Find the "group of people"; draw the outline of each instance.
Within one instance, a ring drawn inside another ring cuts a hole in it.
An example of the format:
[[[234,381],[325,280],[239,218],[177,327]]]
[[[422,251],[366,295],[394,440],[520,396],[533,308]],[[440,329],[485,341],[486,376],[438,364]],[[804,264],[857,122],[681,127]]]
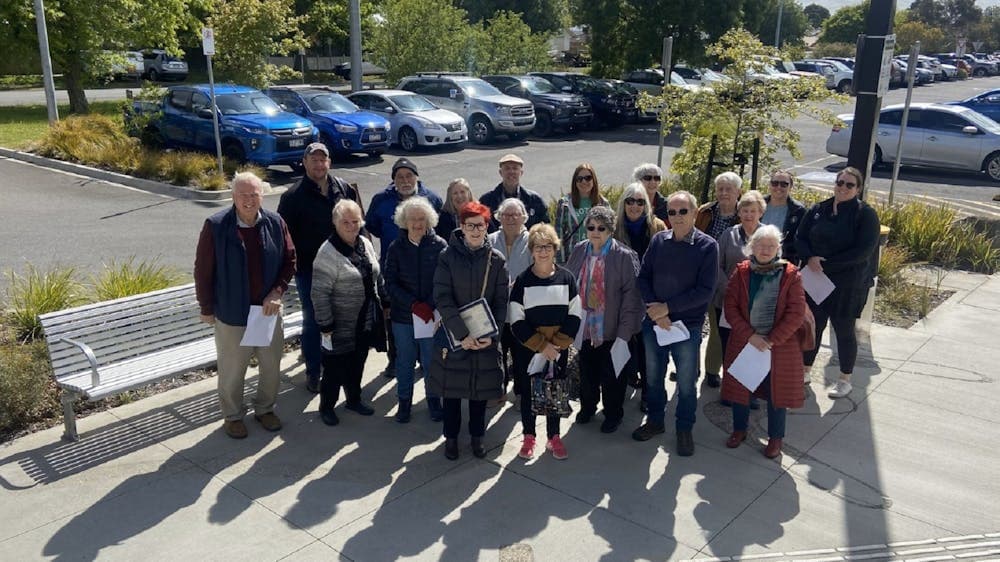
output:
[[[826,323],[835,328],[841,376],[828,393],[833,398],[847,397],[858,347],[854,329],[870,287],[878,238],[878,217],[859,197],[862,175],[851,167],[838,173],[833,197],[808,209],[790,196],[793,174],[783,170],[771,174],[769,194],[742,190],[741,176],[728,171],[715,178],[715,200],[701,206],[688,191],[660,194],[664,171],[654,164],[638,165],[615,210],[602,194],[594,166],[580,163],[552,218],[539,194],[521,185],[525,162],[513,153],[499,159],[500,184],[476,200],[466,179],[453,179],[442,199],[421,182],[416,164],[402,157],[392,165],[392,182],[363,209],[357,189],[331,173],[328,148],[315,142],[304,153],[305,176],[282,196],[276,213],[261,209],[262,182],[251,174],[237,174],[233,181],[233,207],[206,219],[199,241],[195,266],[196,290],[203,320],[214,324],[219,366],[219,393],[227,436],[246,437],[242,399],[244,375],[252,355],[259,357],[260,380],[253,403],[255,418],[270,432],[282,428],[274,409],[282,348],[280,302],[294,275],[303,313],[301,344],[308,390],[320,393],[319,416],[327,426],[340,423],[335,408],[343,387],[346,408],[364,416],[375,412],[361,396],[361,380],[369,350],[387,351],[391,363],[384,373],[396,378],[396,422],[411,421],[417,364],[423,373],[428,417],[443,424],[444,456],[457,459],[465,401],[473,456],[484,457],[487,405],[506,398],[511,383],[519,402],[523,434],[519,457],[531,459],[536,451],[536,416],[546,417],[546,449],[556,460],[569,457],[561,436],[563,419],[571,415],[567,377],[570,348],[578,350],[580,382],[576,424],[588,424],[602,407],[601,433],[614,433],[622,423],[628,383],[641,387],[646,420],[631,435],[640,442],[665,432],[666,378],[671,360],[678,399],[675,415],[676,449],[681,456],[693,455],[703,323],[710,325],[704,368],[705,385],[720,388],[723,403],[732,406],[734,430],[725,443],[734,448],[746,439],[749,412],[758,398],[767,402],[769,441],[764,454],[773,458],[781,454],[786,409],[800,407]],[[727,371],[745,346],[771,351],[771,369],[759,386],[749,389]],[[240,346],[251,305],[279,318],[269,347]],[[799,266],[830,277],[835,291],[817,303],[804,292]]]

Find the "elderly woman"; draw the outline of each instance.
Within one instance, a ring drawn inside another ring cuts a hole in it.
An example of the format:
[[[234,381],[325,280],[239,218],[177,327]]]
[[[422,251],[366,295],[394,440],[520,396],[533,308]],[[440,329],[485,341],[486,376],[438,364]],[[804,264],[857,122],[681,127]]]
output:
[[[764,451],[765,457],[774,458],[781,454],[787,408],[801,408],[804,398],[803,386],[799,382],[802,376],[801,353],[796,332],[803,323],[805,300],[801,279],[797,268],[781,258],[781,232],[776,226],[766,225],[757,229],[749,238],[744,250],[749,259],[738,264],[728,283],[725,299],[725,313],[733,329],[727,345],[724,365],[727,370],[722,386],[722,397],[732,403],[733,417],[733,432],[725,443],[728,448],[736,448],[746,439],[749,417],[748,400],[753,395],[767,400],[769,442]],[[770,371],[756,389],[749,389],[729,373],[728,369],[747,344],[761,351],[771,350]]]
[[[411,416],[415,363],[418,358],[425,368],[431,364],[433,348],[432,339],[428,337],[416,339],[414,329],[414,317],[428,324],[433,321],[435,305],[433,291],[433,280],[439,256],[448,243],[433,232],[439,218],[429,201],[422,197],[412,197],[402,202],[395,211],[394,220],[403,235],[391,243],[387,251],[385,278],[388,293],[391,300],[391,325],[397,353],[396,374],[398,407],[395,418],[398,423],[409,423]],[[443,415],[440,398],[431,392],[426,392],[427,404],[431,420],[441,422]]]
[[[460,455],[457,440],[462,420],[461,403],[463,399],[469,402],[469,428],[473,455],[481,459],[486,453],[484,445],[486,401],[501,397],[503,377],[497,337],[474,338],[459,313],[459,308],[483,298],[499,327],[506,321],[509,277],[503,256],[487,240],[487,231],[491,215],[490,209],[478,202],[468,202],[459,210],[460,228],[453,233],[445,250],[440,256],[434,279],[434,299],[442,319],[442,326],[435,335],[428,392],[443,398],[444,417],[445,457],[453,461]],[[448,342],[451,337],[460,343],[460,348],[452,351]]]
[[[527,212],[523,202],[517,198],[508,198],[501,202],[498,211],[501,226],[499,230],[488,235],[491,245],[505,257],[511,286],[518,275],[531,266],[531,255],[528,245],[528,232],[524,225],[527,218]],[[515,377],[507,365],[514,360],[513,351],[517,344],[511,331],[509,320],[503,326],[501,336],[501,348],[503,356],[504,383],[503,388],[505,393],[509,382]],[[521,395],[522,390],[515,380],[515,394]]]
[[[532,258],[532,266],[517,277],[511,290],[508,315],[514,336],[520,345],[515,346],[515,375],[522,390],[520,398],[523,440],[518,456],[529,460],[534,455],[536,418],[533,407],[540,409],[533,401],[531,378],[537,377],[565,379],[568,351],[580,326],[580,303],[576,281],[570,272],[556,265],[555,258],[561,242],[553,227],[543,222],[533,226],[529,233],[529,246]],[[569,457],[560,437],[560,414],[550,412],[546,414],[547,449],[559,461]],[[528,367],[536,353],[541,354],[555,368],[529,374]]]
[[[436,230],[436,233],[445,240],[449,240],[452,233],[458,226],[458,219],[459,209],[466,203],[474,200],[469,182],[464,178],[456,178],[449,183]]]
[[[581,409],[576,418],[576,423],[587,424],[596,412],[597,404],[601,400],[604,417],[601,427],[602,433],[611,433],[617,430],[623,420],[626,377],[614,370],[611,349],[615,344],[624,345],[640,332],[644,309],[642,298],[636,283],[640,265],[636,252],[611,236],[616,228],[616,218],[609,208],[596,207],[590,211],[586,220],[588,239],[575,246],[566,267],[578,278],[585,317],[579,361],[581,378]],[[644,357],[637,355],[637,362],[644,362]]]
[[[607,200],[601,195],[597,175],[592,165],[588,163],[582,163],[575,168],[571,181],[570,194],[563,197],[558,201],[555,217],[555,225],[562,244],[557,258],[559,263],[565,263],[574,245],[587,237],[582,225],[590,209],[600,205],[606,207],[610,206]]]
[[[632,183],[625,188],[619,201],[614,237],[621,243],[635,251],[640,260],[645,253],[650,241],[655,234],[667,228],[665,222],[654,215],[649,201],[648,194],[643,185],[639,183]]]
[[[777,170],[771,174],[769,193],[764,199],[767,205],[766,210],[761,219],[761,223],[776,226],[782,233],[782,258],[797,265],[797,252],[795,248],[795,241],[797,230],[805,214],[805,208],[803,204],[791,197],[790,192],[794,184],[794,176],[788,170]]]
[[[862,173],[851,166],[837,173],[834,196],[815,205],[807,212],[797,232],[796,243],[799,258],[805,267],[816,273],[824,273],[835,285],[835,290],[819,304],[808,297],[807,301],[816,321],[815,349],[804,353],[803,362],[807,372],[814,363],[827,322],[833,326],[837,341],[837,350],[841,375],[828,394],[831,398],[843,398],[852,391],[851,378],[857,355],[855,324],[865,305],[877,266],[877,250],[880,226],[876,211],[858,198],[863,182]]]
[[[340,422],[334,410],[342,386],[346,396],[346,408],[366,416],[372,415],[375,410],[362,402],[360,384],[369,348],[386,351],[384,320],[382,313],[386,295],[377,257],[370,241],[359,233],[364,225],[362,210],[358,204],[348,199],[342,199],[334,207],[332,212],[334,231],[319,249],[314,263],[311,294],[317,322],[321,332],[321,346],[324,352],[320,396],[319,415],[326,425],[335,426]]]
[[[644,163],[636,167],[633,171],[633,181],[642,185],[647,193],[647,199],[651,207],[652,215],[669,225],[667,202],[667,198],[658,192],[662,183],[664,175],[663,170],[655,164],[649,163]]]
[[[704,204],[698,210],[695,220],[695,227],[718,241],[725,231],[738,223],[737,204],[741,194],[742,178],[734,172],[725,172],[718,175],[714,181],[716,201]],[[723,349],[721,343],[717,320],[714,314],[709,314],[709,335],[704,364],[706,374],[705,383],[710,387],[719,387],[721,379],[719,374],[722,364]]]

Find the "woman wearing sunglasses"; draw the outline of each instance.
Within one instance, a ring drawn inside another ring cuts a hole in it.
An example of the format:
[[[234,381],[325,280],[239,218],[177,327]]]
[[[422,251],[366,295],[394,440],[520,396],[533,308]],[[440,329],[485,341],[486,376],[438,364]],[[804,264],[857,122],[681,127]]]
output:
[[[837,341],[840,378],[828,392],[830,398],[844,398],[852,391],[851,378],[857,355],[856,321],[864,308],[877,265],[877,251],[880,226],[877,212],[859,198],[863,181],[861,171],[848,166],[837,175],[834,196],[815,205],[807,212],[797,232],[796,247],[804,269],[825,273],[835,286],[833,292],[817,305],[807,294],[807,302],[816,320],[815,349],[803,353],[803,362],[807,374],[814,362],[828,321],[833,327]]]
[[[645,189],[652,214],[668,225],[667,198],[660,193],[659,189],[662,184],[663,175],[663,170],[655,164],[651,163],[642,163],[633,170],[633,178],[634,182],[638,183]]]
[[[786,261],[798,265],[795,243],[796,233],[806,210],[803,204],[793,198],[790,194],[794,181],[793,175],[788,170],[777,170],[771,174],[769,194],[764,197],[767,208],[761,220],[762,224],[776,226],[782,233],[782,256]]]
[[[601,428],[602,433],[613,433],[620,426],[624,413],[623,407],[625,395],[626,375],[615,372],[611,353],[612,347],[619,339],[624,345],[640,331],[644,308],[637,284],[639,261],[636,252],[612,237],[616,224],[615,214],[607,207],[594,207],[588,214],[585,225],[588,239],[575,245],[566,268],[577,277],[584,315],[579,359],[581,379],[580,397],[581,409],[575,419],[578,424],[588,423],[596,412],[598,401],[602,403],[604,418]]]
[[[582,163],[576,167],[571,180],[570,194],[562,197],[558,202],[555,217],[555,227],[562,244],[557,256],[557,261],[561,264],[565,263],[574,245],[586,238],[586,234],[583,223],[591,207],[601,206],[610,207],[609,203],[600,193],[599,185],[596,173],[592,165],[588,163]]]

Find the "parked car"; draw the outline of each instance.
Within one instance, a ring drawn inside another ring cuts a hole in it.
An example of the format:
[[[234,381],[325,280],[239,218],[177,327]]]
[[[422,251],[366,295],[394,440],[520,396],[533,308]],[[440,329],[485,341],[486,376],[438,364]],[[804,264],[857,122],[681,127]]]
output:
[[[923,55],[918,55],[917,67],[928,70],[933,74],[935,81],[945,81],[956,76],[957,72],[957,66],[947,65],[953,70],[950,75],[939,59]],[[909,55],[901,55],[896,58],[904,62],[909,62]]]
[[[155,82],[158,81],[169,81],[171,80],[182,81],[186,79],[188,75],[188,66],[186,62],[171,55],[161,49],[148,49],[142,51],[144,66],[144,73],[143,77]]]
[[[842,93],[847,93],[851,92],[853,81],[853,70],[839,61],[834,60],[814,59],[805,59],[806,62],[814,62],[832,65],[834,70],[833,86],[830,88]]]
[[[363,61],[362,66],[362,76],[381,76],[386,74],[387,70],[381,67],[366,61]],[[351,80],[351,62],[343,62],[334,66],[333,71],[334,74],[346,80]]]
[[[911,103],[901,154],[901,164],[943,169],[984,172],[994,181],[1000,182],[1000,124],[974,110],[962,106],[925,103]],[[902,122],[903,104],[898,104],[883,109],[880,114],[873,165],[889,164],[894,160]],[[845,114],[838,117],[846,124],[842,127],[834,127],[826,143],[827,153],[847,157],[854,114]]]
[[[348,99],[362,109],[382,116],[390,122],[390,143],[399,145],[403,150],[410,151],[416,150],[420,146],[460,145],[468,140],[468,130],[464,118],[454,112],[439,108],[422,96],[408,91],[384,89],[382,90],[364,90],[348,95]]]
[[[590,103],[583,96],[562,92],[546,79],[537,76],[519,75],[488,75],[481,78],[500,90],[504,94],[532,101],[535,114],[534,134],[543,137],[550,135],[555,129],[568,130],[576,130],[587,125],[593,118],[593,111]]]
[[[276,164],[300,165],[306,146],[317,139],[318,130],[304,117],[283,111],[280,106],[262,92],[248,86],[228,85],[215,85],[215,91],[223,156],[238,163],[248,161],[264,166]],[[126,115],[132,134],[143,135],[162,146],[216,152],[209,84],[170,86],[161,102],[151,104],[134,99],[131,109],[133,115],[146,115],[152,118],[143,131],[134,130],[132,115]]]
[[[934,82],[934,75],[930,70],[916,66],[914,74],[914,85],[919,86],[929,84]],[[908,72],[908,66],[906,62],[896,59],[901,68],[905,80],[906,73]]]
[[[650,69],[636,70],[625,74],[622,79],[626,84],[639,91],[645,91],[653,95],[661,95],[664,83],[664,73],[662,69],[648,68]],[[688,90],[697,90],[699,86],[688,83],[678,72],[671,71],[670,84]]]
[[[629,120],[637,118],[636,96],[630,93],[618,91],[613,87],[584,74],[567,72],[530,72],[531,76],[539,76],[546,79],[563,92],[581,95],[589,101],[593,109],[594,117],[592,124],[603,124],[609,127],[617,127]]]
[[[525,100],[504,94],[484,80],[464,73],[422,73],[406,77],[399,82],[397,89],[409,91],[422,95],[439,107],[455,112],[466,119],[471,140],[477,144],[487,144],[493,141],[495,134],[507,135],[512,140],[523,138],[535,126],[535,116],[532,104]]]
[[[996,75],[998,71],[997,63],[983,59],[979,59],[970,54],[965,54],[960,56],[955,53],[939,53],[932,56],[942,62],[958,66],[957,61],[963,61],[969,65],[970,76],[981,77],[991,75]]]
[[[853,71],[855,66],[855,59],[851,57],[823,57],[824,60],[828,60],[837,61],[841,63]]]
[[[111,75],[113,79],[120,80],[138,80],[143,76],[145,68],[144,61],[142,53],[135,51],[125,51],[118,53],[114,53],[114,59],[111,65]]]
[[[325,86],[275,86],[264,91],[269,97],[281,105],[284,110],[304,117],[313,123],[319,131],[319,140],[327,146],[332,156],[356,153],[366,153],[373,157],[378,157],[388,148],[390,140],[389,132],[391,127],[390,122],[382,116],[362,110],[344,96]]]
[[[708,86],[728,80],[728,77],[708,68],[692,68],[682,64],[675,65],[672,72],[680,76],[686,83],[701,86]]]
[[[948,105],[954,105],[967,107],[995,121],[1000,122],[1000,89],[995,89],[984,92],[963,100],[947,102]]]
[[[798,70],[816,74],[824,79],[827,88],[835,90],[837,85],[835,69],[830,61],[794,61],[794,67]]]

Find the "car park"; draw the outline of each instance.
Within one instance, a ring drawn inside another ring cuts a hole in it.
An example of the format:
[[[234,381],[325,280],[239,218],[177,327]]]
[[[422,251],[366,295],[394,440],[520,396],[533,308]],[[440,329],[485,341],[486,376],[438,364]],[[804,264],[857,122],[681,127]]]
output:
[[[189,70],[186,62],[172,55],[161,49],[148,49],[142,51],[144,66],[144,73],[143,77],[155,82],[158,81],[172,81],[170,80],[182,81],[187,78]]]
[[[901,153],[901,164],[942,169],[984,172],[994,181],[1000,182],[1000,124],[973,110],[963,106],[925,103],[913,103],[910,108]],[[873,165],[889,164],[894,160],[901,129],[903,104],[896,104],[882,110],[879,119]],[[845,126],[835,126],[826,142],[827,153],[847,157],[854,114],[839,115]]]
[[[380,115],[362,110],[356,105],[345,97],[331,88],[323,86],[277,86],[266,89],[265,93],[280,105],[284,110],[304,117],[313,123],[319,131],[319,140],[327,146],[332,156],[356,153],[365,153],[374,157],[380,156],[388,148],[390,141],[390,122]]]
[[[713,70],[706,68],[700,68],[696,69],[682,64],[678,64],[673,67],[673,72],[680,76],[686,83],[699,86],[708,86],[728,80],[728,77]]]
[[[998,74],[998,64],[992,61],[977,58],[971,54],[959,55],[955,53],[939,53],[932,56],[942,62],[957,65],[957,61],[964,61],[970,68],[969,72],[971,76],[980,77]]]
[[[824,63],[832,66],[834,73],[832,86],[828,83],[828,87],[842,93],[849,93],[853,85],[853,71],[841,62],[835,60],[813,59],[805,59],[805,62]]]
[[[952,72],[945,69],[941,61],[935,58],[919,54],[917,62],[917,67],[923,69],[929,70],[932,74],[935,81],[946,81],[957,76],[957,68],[951,65],[948,65]],[[901,55],[897,57],[900,61],[909,63],[909,55]]]
[[[622,79],[626,84],[639,91],[644,91],[653,95],[659,95],[663,93],[664,79],[664,73],[662,69],[648,68],[650,69],[639,70],[633,71],[625,74]],[[698,88],[697,86],[687,83],[683,77],[676,72],[671,72],[670,84],[688,90],[693,90]]]
[[[853,71],[855,66],[855,59],[851,57],[823,57],[823,60],[837,61]]]
[[[836,89],[835,70],[830,61],[794,61],[794,66],[797,70],[807,72],[813,73],[820,76],[824,79],[827,88],[832,89]]]
[[[408,91],[385,89],[381,90],[364,90],[348,95],[348,99],[362,109],[382,116],[390,122],[390,143],[399,145],[403,150],[412,151],[421,146],[433,146],[460,145],[468,140],[468,131],[465,120],[459,115],[451,111],[439,108],[422,96]]]
[[[487,144],[492,142],[497,134],[504,135],[513,140],[521,139],[533,129],[535,124],[534,108],[531,102],[501,93],[498,89],[480,78],[470,76],[466,73],[422,73],[404,78],[399,82],[397,89],[409,91],[422,95],[439,107],[455,112],[466,119],[470,139],[477,144]]]
[[[145,67],[142,53],[135,51],[126,51],[118,53],[105,52],[110,55],[114,55],[111,65],[111,78],[118,80],[138,80],[143,76]]]
[[[215,92],[219,121],[219,131],[224,157],[236,162],[251,162],[264,166],[276,164],[300,165],[306,146],[317,139],[318,130],[304,117],[283,111],[279,105],[262,92],[248,86],[230,85],[215,85]],[[162,146],[198,150],[212,153],[216,150],[209,85],[170,86],[161,101],[153,103],[134,100],[127,121],[133,134],[141,135]],[[135,116],[149,117],[144,130],[140,131],[133,125]]]
[[[594,111],[594,118],[591,125],[603,124],[609,127],[617,127],[628,121],[637,118],[636,95],[616,90],[612,85],[604,84],[585,74],[566,72],[532,72],[528,75],[543,77],[563,92],[581,95],[589,101]]]
[[[950,105],[955,105],[967,107],[996,121],[1000,122],[1000,89],[995,89],[984,92],[963,100],[947,102]]]
[[[546,79],[537,76],[521,75],[488,75],[481,77],[507,95],[531,101],[534,107],[535,120],[534,134],[543,137],[547,136],[557,129],[569,131],[585,127],[593,118],[593,110],[588,100],[580,95],[562,92]]]

